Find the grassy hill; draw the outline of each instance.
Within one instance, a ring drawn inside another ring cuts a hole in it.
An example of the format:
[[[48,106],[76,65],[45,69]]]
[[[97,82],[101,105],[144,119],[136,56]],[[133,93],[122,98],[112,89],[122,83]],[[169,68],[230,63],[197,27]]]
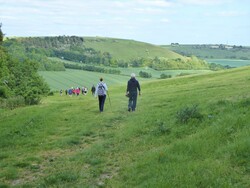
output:
[[[61,71],[68,67],[57,59],[72,61],[80,65],[98,66],[115,67],[150,67],[156,70],[171,70],[182,69],[189,70],[193,69],[197,70],[200,69],[207,70],[211,68],[206,62],[194,56],[188,57],[179,54],[163,47],[142,42],[131,40],[110,38],[94,37],[63,36],[62,36],[55,37],[28,37],[12,38],[5,40],[3,44],[8,51],[13,57],[22,61],[25,59],[29,59],[39,64],[39,70],[54,71],[54,70]]]
[[[67,36],[59,36],[55,37],[18,37],[5,39],[5,47],[12,53],[13,49],[16,51],[22,49],[19,53],[37,53],[41,55],[54,55],[53,53],[51,54],[51,50],[61,50],[70,52],[74,53],[78,55],[85,54],[89,56],[93,55],[95,52],[91,51],[90,49],[101,52],[101,54],[105,53],[109,53],[114,59],[127,61],[132,59],[141,58],[148,58],[163,57],[171,59],[178,59],[176,58],[184,59],[188,58],[177,53],[163,47],[133,40],[99,37],[89,37]]]
[[[185,57],[181,55],[167,49],[159,46],[137,41],[124,39],[107,38],[101,37],[84,37],[84,45],[87,47],[103,52],[108,52],[116,59],[125,60],[129,60],[139,58],[149,58],[162,57],[166,57],[170,59],[176,59],[178,58],[185,59]]]
[[[62,96],[57,95],[45,98],[39,106],[32,106],[10,110],[0,110],[0,140],[0,187],[156,187],[250,187],[250,136],[249,117],[250,103],[250,67],[245,67],[208,74],[142,82],[142,96],[138,98],[138,106],[136,112],[132,113],[127,112],[127,99],[124,95],[125,84],[111,86],[105,106],[104,113],[99,114],[97,99],[89,95],[76,97]]]

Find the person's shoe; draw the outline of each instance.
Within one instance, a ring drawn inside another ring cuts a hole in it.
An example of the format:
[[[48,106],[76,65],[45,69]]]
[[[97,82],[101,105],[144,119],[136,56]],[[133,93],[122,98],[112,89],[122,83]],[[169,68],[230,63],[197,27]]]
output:
[[[131,108],[128,108],[129,113],[131,110]]]

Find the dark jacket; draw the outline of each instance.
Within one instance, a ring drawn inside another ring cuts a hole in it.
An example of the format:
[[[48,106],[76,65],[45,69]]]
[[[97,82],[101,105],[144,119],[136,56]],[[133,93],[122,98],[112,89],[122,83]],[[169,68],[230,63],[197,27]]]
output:
[[[139,82],[134,78],[132,78],[128,81],[127,86],[127,92],[132,93],[137,93],[137,88],[139,91],[140,92],[141,91]]]

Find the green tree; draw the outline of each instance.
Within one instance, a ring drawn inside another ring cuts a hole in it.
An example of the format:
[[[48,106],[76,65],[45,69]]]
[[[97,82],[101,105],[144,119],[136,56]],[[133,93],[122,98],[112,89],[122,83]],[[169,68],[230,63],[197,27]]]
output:
[[[47,84],[44,81],[38,74],[37,72],[38,68],[38,64],[30,61],[28,60],[23,61],[25,62],[17,63],[15,67],[16,68],[11,69],[12,73],[11,80],[15,81],[11,83],[12,85],[10,86],[13,90],[17,96],[23,96],[25,100],[25,103],[29,105],[37,104],[40,102],[41,98],[43,95],[48,93],[49,92],[49,88]]]
[[[3,35],[4,37],[2,30],[1,29],[2,23],[0,23],[0,44],[1,44],[3,40]]]
[[[9,96],[10,92],[10,88],[8,87],[8,83],[7,78],[9,77],[10,73],[8,66],[9,58],[6,52],[3,48],[4,47],[0,46],[0,98],[7,98]]]
[[[45,81],[39,75],[37,71],[39,64],[34,62],[35,61],[23,60],[15,59],[8,54],[4,47],[0,45],[0,100],[11,101],[15,98],[16,100],[21,98],[24,99],[25,103],[29,105],[36,104],[40,102],[42,96],[47,94],[49,92],[49,88]]]

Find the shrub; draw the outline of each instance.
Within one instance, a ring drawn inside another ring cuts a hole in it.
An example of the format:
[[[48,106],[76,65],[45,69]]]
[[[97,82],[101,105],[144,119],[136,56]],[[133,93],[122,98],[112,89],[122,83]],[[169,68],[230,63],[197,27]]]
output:
[[[185,73],[181,72],[181,73],[177,75],[175,75],[180,77],[183,76],[187,76],[192,74],[190,73]]]
[[[25,106],[25,101],[24,97],[20,96],[16,96],[6,99],[4,99],[0,100],[1,103],[0,108],[6,108],[13,109],[18,107]]]
[[[143,71],[140,71],[139,74],[140,77],[145,78],[151,78],[153,76],[151,74]]]
[[[7,98],[8,94],[7,89],[6,87],[0,86],[0,97],[3,98]]]
[[[173,75],[169,75],[162,73],[160,76],[161,79],[171,78],[172,76]]]
[[[158,121],[156,124],[158,125],[157,128],[155,132],[159,135],[170,134],[171,133],[171,129],[165,125],[165,123],[161,121]]]
[[[203,119],[203,115],[199,112],[198,105],[194,105],[191,107],[186,107],[178,111],[176,115],[177,119],[178,122],[186,124],[187,122],[188,124],[188,121],[192,119],[196,119],[200,121]]]
[[[48,94],[48,96],[54,96],[54,92],[52,91],[51,90]]]
[[[32,88],[26,93],[24,99],[25,97],[25,102],[28,106],[29,105],[39,104],[39,103],[41,99],[41,92],[39,88],[35,87]]]

